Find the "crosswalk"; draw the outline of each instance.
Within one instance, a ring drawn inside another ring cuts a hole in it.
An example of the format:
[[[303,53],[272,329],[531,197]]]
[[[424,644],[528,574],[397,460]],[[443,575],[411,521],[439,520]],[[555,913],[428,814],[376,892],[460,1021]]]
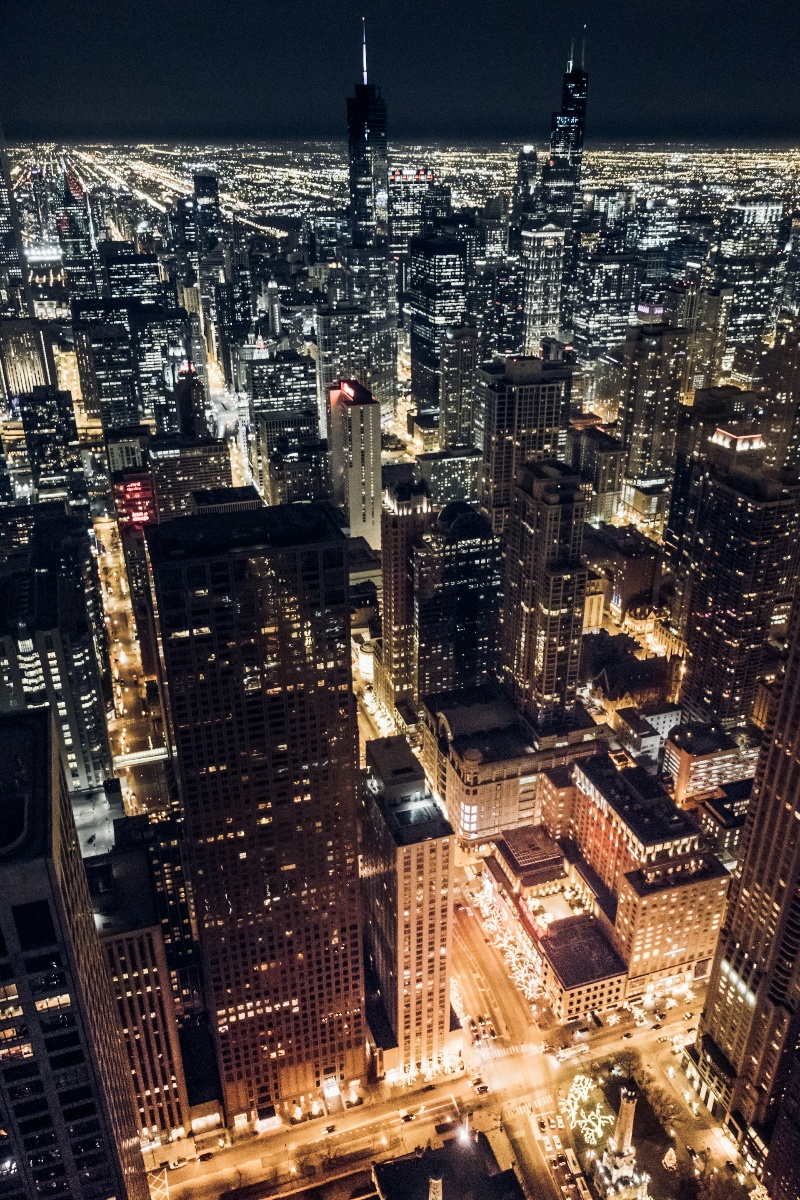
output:
[[[510,1058],[525,1055],[542,1053],[543,1048],[541,1042],[531,1042],[513,1046],[507,1046],[483,1043],[478,1049],[481,1057],[488,1059]]]
[[[535,1109],[538,1111],[551,1109],[554,1103],[554,1098],[551,1092],[547,1092],[527,1100],[521,1102],[512,1108],[513,1114],[519,1116],[532,1115]]]

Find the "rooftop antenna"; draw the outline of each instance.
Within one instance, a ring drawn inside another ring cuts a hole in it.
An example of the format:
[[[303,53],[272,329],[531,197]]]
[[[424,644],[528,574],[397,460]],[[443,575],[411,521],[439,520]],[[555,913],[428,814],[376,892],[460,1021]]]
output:
[[[573,71],[574,57],[574,36],[571,40],[569,57],[568,62],[567,73],[571,73]]]
[[[586,38],[587,25],[584,22],[582,34],[581,55],[581,70],[585,72],[585,60]]]
[[[367,61],[366,36],[365,17],[362,15],[362,66],[363,84],[366,86],[368,82]]]

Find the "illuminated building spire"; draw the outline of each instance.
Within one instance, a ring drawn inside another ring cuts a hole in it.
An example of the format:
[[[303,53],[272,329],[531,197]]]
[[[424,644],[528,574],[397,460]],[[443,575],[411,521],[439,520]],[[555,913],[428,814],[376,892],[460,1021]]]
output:
[[[574,64],[574,36],[571,40],[569,57],[568,59],[567,72],[568,74],[572,72]]]
[[[365,17],[362,16],[362,66],[363,84],[367,86],[368,80],[367,61],[366,36]]]
[[[585,23],[582,31],[581,54],[581,70],[585,72],[585,61],[586,39],[586,32],[587,26]]]

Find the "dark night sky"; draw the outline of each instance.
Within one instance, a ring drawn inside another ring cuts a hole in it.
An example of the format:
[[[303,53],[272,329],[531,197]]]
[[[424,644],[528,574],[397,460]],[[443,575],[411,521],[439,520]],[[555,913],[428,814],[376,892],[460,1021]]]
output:
[[[800,138],[800,5],[791,0],[483,0],[124,0],[0,0],[0,106],[8,138],[136,137],[243,138],[343,136],[344,102],[359,72],[360,13],[367,13],[372,78],[384,87],[393,137],[544,140],[557,101],[571,30],[589,21],[590,139],[689,139],[763,143]]]

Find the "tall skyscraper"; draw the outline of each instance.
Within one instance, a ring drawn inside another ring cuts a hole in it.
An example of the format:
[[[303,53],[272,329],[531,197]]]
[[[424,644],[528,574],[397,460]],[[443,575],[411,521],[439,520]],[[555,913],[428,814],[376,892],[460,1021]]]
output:
[[[15,315],[34,316],[28,278],[27,265],[24,255],[18,209],[13,188],[10,166],[2,127],[0,124],[0,316]]]
[[[500,544],[485,515],[463,502],[454,502],[445,506],[427,532],[420,533],[411,551],[413,603],[412,689],[415,700],[430,694],[480,686],[490,681],[495,663],[500,594]]]
[[[228,1121],[256,1121],[271,1116],[279,1102],[326,1095],[331,1104],[365,1069],[356,814],[356,721],[351,692],[347,541],[327,505],[296,505],[190,518],[146,529],[154,580],[168,700],[206,976],[207,1003],[213,1022]]]
[[[106,241],[100,244],[100,261],[104,293],[112,298],[137,301],[147,307],[163,307],[168,297],[169,286],[161,276],[158,257],[154,254],[138,254],[132,244],[124,242]],[[174,288],[172,301],[174,305]]]
[[[439,429],[440,447],[444,449],[472,447],[474,442],[475,375],[479,360],[478,330],[471,326],[453,326],[447,328],[441,346],[441,359]]]
[[[563,463],[549,459],[520,468],[513,488],[506,537],[506,551],[501,674],[520,708],[544,731],[568,721],[576,706],[587,570],[582,561],[583,530],[587,504],[579,476]]]
[[[548,345],[545,350],[549,358],[527,357],[509,358],[482,365],[477,373],[476,420],[476,442],[483,450],[483,466],[480,487],[480,504],[489,517],[495,533],[503,534],[511,505],[514,480],[519,469],[528,461],[564,457],[572,381],[572,368],[563,361],[556,346]]]
[[[686,329],[687,336],[684,396],[686,403],[691,402],[696,391],[716,386],[721,379],[730,316],[734,295],[733,288],[727,287],[714,289],[701,287],[695,280],[673,284],[666,292],[664,303],[664,315],[669,324]]]
[[[592,362],[625,338],[627,329],[632,319],[639,286],[639,267],[634,255],[594,249],[590,251],[579,249],[576,257],[574,281],[574,301],[572,311],[573,341],[578,359],[582,362]]]
[[[363,536],[375,550],[380,548],[381,523],[381,414],[380,405],[368,390],[355,381],[343,381],[330,392],[330,436],[332,500],[343,507],[347,518],[351,537]]]
[[[139,393],[143,417],[155,420],[158,433],[167,434],[179,431],[180,422],[174,394],[182,372],[186,370],[191,358],[191,335],[188,314],[182,309],[143,309],[133,313],[132,318]]]
[[[69,290],[72,295],[83,297],[97,297],[99,293],[94,229],[87,196],[82,185],[71,170],[67,169],[60,174],[56,202],[56,228]]]
[[[350,208],[352,237],[354,246],[368,246],[388,236],[388,160],[386,103],[376,85],[368,82],[365,26],[363,27],[362,82],[355,87],[355,96],[348,99],[347,108]]]
[[[390,486],[384,491],[381,525],[382,572],[383,582],[382,615],[382,637],[376,660],[376,694],[390,713],[400,712],[407,724],[414,725],[413,696],[414,599],[412,555],[413,545],[427,527],[430,520],[430,505],[427,488],[423,483],[401,482]]]
[[[526,355],[539,355],[543,340],[559,338],[562,321],[561,305],[565,258],[566,236],[564,228],[548,223],[522,230],[522,256],[525,272],[524,295],[525,333],[524,347]]]
[[[139,418],[139,405],[137,383],[137,365],[129,314],[120,310],[117,320],[98,313],[99,319],[90,317],[84,321],[80,315],[75,327],[75,342],[82,397],[86,411],[93,416],[99,416],[105,431],[138,424]]]
[[[366,919],[366,943],[380,985],[381,997],[397,1043],[397,1060],[391,1072],[397,1075],[442,1065],[449,1035],[454,851],[454,832],[427,786],[423,769],[403,736],[368,741],[366,751],[368,773],[364,793],[364,839],[362,876]]]
[[[409,282],[406,298],[406,310],[410,317],[411,394],[419,409],[438,407],[440,399],[441,355],[446,328],[461,324],[466,311],[466,248],[463,242],[443,237],[411,238],[409,251],[410,255]]]
[[[800,942],[797,919],[800,890],[800,842],[797,837],[800,788],[800,613],[794,608],[788,657],[778,701],[766,733],[745,826],[742,857],[733,883],[695,1046],[689,1052],[690,1077],[695,1077],[701,1097],[736,1140],[757,1155],[757,1136],[768,1136],[792,1068],[800,1030]]]
[[[675,592],[672,610],[673,627],[682,637],[685,627],[689,585],[691,580],[698,501],[700,496],[700,482],[706,467],[706,449],[709,440],[720,427],[752,418],[757,402],[755,394],[730,386],[697,390],[692,407],[682,406],[679,412],[675,445],[675,465],[668,520],[664,531],[663,543],[675,577]]]
[[[0,717],[0,780],[5,803],[0,838],[0,943],[5,1021],[0,1092],[3,1104],[4,1154],[3,1189],[9,1200],[23,1200],[44,1195],[73,1200],[148,1200],[149,1194],[141,1156],[131,1088],[127,1074],[114,1001],[102,957],[72,813],[48,710]]]
[[[761,370],[764,392],[760,398],[765,410],[764,434],[767,445],[767,464],[778,468],[787,467],[795,471],[800,470],[800,321],[783,314],[778,323],[774,343],[763,357]]]
[[[751,719],[757,681],[762,673],[768,640],[779,605],[792,595],[797,578],[797,539],[800,532],[800,483],[796,476],[763,469],[763,442],[757,431],[732,424],[718,428],[706,446],[706,467],[699,481],[694,520],[693,552],[688,564],[686,640],[686,671],[681,692],[681,705],[690,720],[717,722],[728,730]]]
[[[685,370],[686,332],[666,325],[639,325],[630,329],[624,346],[620,406],[621,428],[620,436],[626,451],[625,476],[632,483],[665,483],[671,481],[674,465],[675,430],[677,423]]]
[[[77,495],[85,489],[80,448],[71,392],[49,387],[35,387],[31,393],[20,393],[11,411],[19,414],[23,429],[32,479],[38,498]]]
[[[111,700],[111,680],[106,631],[102,615],[96,564],[83,518],[64,516],[35,523],[27,557],[14,556],[0,574],[0,712],[11,713],[47,707],[52,711],[64,777],[71,792],[85,792],[101,788],[112,778],[112,763],[105,715]]]
[[[732,288],[734,295],[728,324],[725,366],[731,367],[735,345],[757,339],[773,329],[780,301],[779,273],[782,266],[779,239],[783,216],[783,203],[779,198],[751,196],[731,204],[724,214],[713,259],[713,283],[718,288]]]

